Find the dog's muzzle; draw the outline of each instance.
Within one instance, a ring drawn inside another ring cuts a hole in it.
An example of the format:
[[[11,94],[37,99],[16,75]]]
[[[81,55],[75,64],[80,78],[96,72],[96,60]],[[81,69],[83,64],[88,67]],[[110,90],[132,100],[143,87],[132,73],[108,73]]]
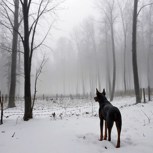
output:
[[[98,99],[97,96],[96,98],[95,96],[94,99],[97,103]]]

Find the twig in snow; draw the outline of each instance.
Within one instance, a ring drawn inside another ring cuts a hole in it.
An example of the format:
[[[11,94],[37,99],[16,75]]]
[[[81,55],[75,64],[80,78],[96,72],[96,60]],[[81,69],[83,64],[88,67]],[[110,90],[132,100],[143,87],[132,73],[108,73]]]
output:
[[[147,117],[148,121],[149,124],[150,122],[150,118],[148,116],[145,112],[141,110],[146,117]]]
[[[12,136],[12,139],[15,135],[15,131]]]

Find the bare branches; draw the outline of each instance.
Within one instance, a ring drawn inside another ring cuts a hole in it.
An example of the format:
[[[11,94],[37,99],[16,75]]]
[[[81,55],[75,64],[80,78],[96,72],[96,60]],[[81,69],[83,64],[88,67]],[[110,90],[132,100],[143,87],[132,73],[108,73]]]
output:
[[[13,15],[14,13],[14,12],[11,8],[6,2],[6,1],[13,6],[15,6],[13,4],[6,0],[5,1],[3,0],[2,1],[1,5],[4,9],[5,7],[8,8],[10,12],[12,12]],[[4,7],[3,5],[4,3]]]
[[[148,6],[153,5],[153,3],[148,3],[150,4],[146,4],[141,7],[137,13],[137,18],[143,8],[147,7]]]
[[[28,7],[28,11],[30,9],[31,3],[32,0],[29,0]]]
[[[24,1],[20,0],[21,5],[23,6],[23,2]]]
[[[29,32],[29,36],[32,32],[31,48],[30,53],[30,62],[32,59],[33,51],[37,49],[37,48],[41,46],[46,39],[46,38],[48,35],[54,22],[51,24],[46,34],[42,40],[38,45],[34,47],[34,43],[36,31],[37,27],[40,17],[46,13],[50,12],[56,8],[59,4],[56,5],[49,9],[46,8],[49,6],[50,2],[50,0],[47,0],[47,2],[45,4],[44,3],[46,1],[42,0],[41,1],[39,5],[36,18],[33,22],[31,26]],[[44,4],[44,5],[43,7],[43,3]]]
[[[43,44],[47,37],[51,29],[54,22],[50,25],[50,26],[46,34],[40,43],[35,47],[32,49],[34,50],[41,46]]]
[[[0,24],[6,28],[12,33],[13,33],[12,29],[8,26],[10,25],[7,25],[7,24],[0,20]]]
[[[147,114],[142,110],[141,110],[143,114],[147,117],[148,121],[149,124],[151,120]]]
[[[36,97],[37,89],[37,82],[41,73],[42,73],[42,70],[47,61],[46,57],[44,56],[43,55],[43,59],[39,67],[36,71],[35,79],[34,90],[34,95],[33,100],[32,107],[31,107],[33,111],[33,109]]]
[[[106,9],[103,8],[103,3],[101,2],[99,3],[102,3],[100,8],[99,6],[98,6],[102,11],[102,13],[103,11],[110,25],[114,23],[117,17],[117,14],[116,16],[114,15],[115,1],[114,0],[110,2],[109,0],[106,0],[105,4],[106,4],[105,8],[106,6]]]
[[[11,8],[5,3],[7,2],[2,1],[1,6],[4,12],[1,12],[2,16],[7,19],[8,19],[9,22],[12,27],[13,27],[13,26],[12,19],[11,21],[10,15],[8,11],[9,11],[13,12],[13,16],[14,14],[14,13]],[[9,10],[7,10],[8,7]]]
[[[35,35],[37,26],[39,19],[43,13],[46,8],[48,4],[48,2],[42,11],[41,12],[42,3],[43,5],[43,0],[41,0],[38,10],[37,17],[35,21],[33,23],[30,29],[29,34],[30,35],[32,29],[33,29],[32,38],[31,44],[31,48],[30,59],[32,58],[33,52],[33,47]]]

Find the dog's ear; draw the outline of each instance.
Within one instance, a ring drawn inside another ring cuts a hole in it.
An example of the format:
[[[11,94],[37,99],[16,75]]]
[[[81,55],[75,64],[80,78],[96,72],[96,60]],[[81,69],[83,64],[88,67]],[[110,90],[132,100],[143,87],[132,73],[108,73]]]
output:
[[[100,93],[96,87],[96,94],[99,94]]]
[[[103,93],[102,93],[105,97],[106,94],[105,89],[103,89]]]

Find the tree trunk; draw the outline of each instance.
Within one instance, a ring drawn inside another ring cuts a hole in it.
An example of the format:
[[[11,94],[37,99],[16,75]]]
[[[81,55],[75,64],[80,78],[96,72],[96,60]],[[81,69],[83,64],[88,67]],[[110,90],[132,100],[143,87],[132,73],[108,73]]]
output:
[[[10,84],[9,99],[8,107],[11,108],[11,107],[15,107],[15,101],[16,85],[16,71],[17,55],[17,50],[18,38],[18,34],[17,32],[19,28],[18,18],[19,12],[19,0],[15,0],[17,1],[14,1],[15,5],[14,21],[13,37],[12,46],[12,59],[11,63],[12,61],[11,68],[11,80]]]
[[[127,41],[127,35],[125,21],[122,8],[121,7],[119,3],[119,5],[121,16],[122,23],[124,38],[124,66],[123,75],[124,89],[125,94],[127,89],[126,80],[126,55]]]
[[[150,57],[151,53],[150,55],[152,48],[152,19],[151,21],[152,17],[152,6],[151,4],[149,11],[149,37],[148,35],[149,42],[149,46],[147,60],[147,74],[148,88],[148,101],[151,101],[151,95],[150,84],[151,80],[150,82],[151,79],[150,76],[151,66],[152,68],[150,61],[153,59],[150,58],[151,56]]]
[[[96,48],[95,35],[94,32],[92,33],[91,37],[92,37],[93,48],[95,52],[95,69],[96,69],[96,83],[98,85],[98,89],[101,91],[101,83],[100,83],[100,68],[99,68],[99,60],[98,60],[98,56],[97,56],[97,47]],[[94,29],[92,31],[94,31]],[[94,27],[93,27],[94,28]]]
[[[124,40],[125,38],[124,43],[124,92],[126,93],[127,88],[126,85],[126,36],[123,37],[125,37]],[[125,33],[125,35],[126,35],[126,34]]]
[[[1,115],[0,124],[3,124],[3,103],[4,99],[3,98],[3,94],[1,97],[1,91],[0,93],[0,101],[1,111]]]
[[[138,72],[137,61],[137,41],[136,43],[137,37],[137,12],[138,0],[134,0],[134,4],[133,19],[133,26],[132,41],[132,59],[133,69],[134,85],[136,99],[136,103],[140,103],[141,101],[140,95],[139,80]]]
[[[82,84],[82,93],[84,99],[85,96],[85,84],[84,80],[83,71],[81,76]]]
[[[149,85],[148,88],[148,101],[151,101],[151,90]]]
[[[146,103],[145,93],[145,89],[143,87],[143,93],[144,103]]]
[[[116,63],[115,50],[114,36],[114,34],[113,23],[111,23],[110,27],[111,25],[111,36],[112,46],[113,60],[113,78],[112,87],[110,101],[112,101],[114,97],[115,88],[116,76]]]
[[[30,77],[31,71],[31,63],[30,59],[31,60],[29,56],[30,55],[29,38],[29,10],[27,0],[24,0],[23,9],[24,28],[24,73],[25,77],[24,88],[24,93],[25,105],[24,120],[26,121],[32,118],[32,112],[31,103],[32,105],[31,98],[31,81]]]
[[[107,84],[106,85],[108,90],[109,96],[110,99],[111,95],[111,83],[110,70],[109,58],[108,49],[108,36],[107,29],[107,25],[105,22],[105,38],[106,44],[105,48],[106,52],[106,72],[107,70],[106,75],[106,80]]]

